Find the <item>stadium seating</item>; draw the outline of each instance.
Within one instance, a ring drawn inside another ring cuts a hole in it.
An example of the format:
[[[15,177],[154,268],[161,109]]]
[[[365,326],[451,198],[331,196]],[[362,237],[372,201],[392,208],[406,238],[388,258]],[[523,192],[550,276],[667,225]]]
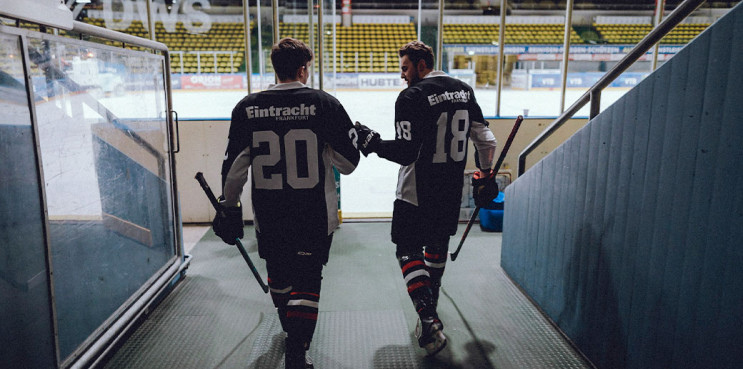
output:
[[[397,51],[401,45],[417,38],[413,23],[399,24],[366,24],[360,23],[347,27],[336,24],[335,62],[339,72],[382,72],[397,71],[398,67]],[[308,24],[280,23],[280,37],[293,37],[309,43]],[[333,43],[326,42],[324,48],[328,54],[333,52]],[[332,25],[325,25],[325,34],[332,31]]]
[[[610,44],[634,44],[638,42],[654,28],[649,24],[598,24],[594,23],[593,25],[598,32],[602,40]],[[707,23],[700,23],[698,24],[680,24],[659,42],[662,44],[686,44],[710,25]]]
[[[181,22],[176,23],[176,33],[170,33],[165,30],[161,22],[155,22],[156,40],[167,44],[171,52],[171,69],[173,73],[214,73],[216,56],[216,72],[221,73],[236,72],[243,62],[245,46],[244,41],[244,31],[241,23],[213,23],[209,32],[202,34],[189,34]],[[401,45],[416,38],[416,32],[412,23],[406,24],[355,24],[349,27],[336,25],[335,62],[339,72],[381,72],[396,71],[398,67],[397,51]],[[280,37],[294,37],[309,43],[308,24],[281,22],[280,27]],[[141,37],[148,37],[148,33],[141,21],[134,21],[123,32]],[[103,27],[103,19],[85,19],[88,23]],[[332,53],[333,48],[332,43],[326,43],[325,47],[326,53]],[[251,22],[251,33],[256,34],[255,24]],[[331,31],[331,25],[325,25],[326,31]],[[271,71],[270,64],[266,68]]]
[[[358,23],[348,27],[335,24],[336,39],[334,44],[327,39],[324,46],[326,66],[334,65],[339,72],[393,72],[398,70],[397,50],[403,44],[418,37],[414,23],[391,24],[381,23]],[[245,45],[243,23],[213,23],[208,33],[198,34],[189,33],[181,22],[176,23],[174,32],[167,32],[161,22],[155,22],[156,40],[167,44],[171,52],[171,69],[173,73],[236,73],[243,64]],[[506,44],[563,44],[563,24],[517,24],[507,23],[505,39]],[[444,24],[444,44],[496,44],[498,40],[499,24],[458,24]],[[612,44],[635,44],[653,28],[648,24],[592,24],[600,42]],[[681,25],[661,40],[661,44],[686,44],[710,24],[695,23]],[[310,43],[309,32],[307,23],[282,23],[280,25],[280,37],[294,37]],[[146,28],[141,21],[134,21],[123,32],[145,38],[149,37]],[[571,33],[571,44],[579,44],[587,42],[573,29]],[[104,19],[86,18],[85,22],[104,27]],[[251,32],[254,36],[257,32],[255,23],[251,22]],[[325,34],[332,32],[332,25],[325,25]],[[267,62],[267,71],[271,72],[271,65]],[[264,45],[264,52],[268,51],[268,45]]]
[[[161,22],[155,22],[155,28],[156,40],[167,45],[171,53],[171,72],[176,73],[215,73],[215,67],[217,73],[232,73],[237,72],[244,59],[244,31],[242,23],[213,23],[208,33],[194,34],[188,32],[182,22],[175,23],[175,33],[167,32]],[[132,21],[131,25],[121,32],[149,39],[149,33],[141,21]],[[104,27],[104,19],[86,18],[85,22],[94,25]],[[251,22],[251,27],[255,26]]]
[[[563,44],[564,26],[561,24],[507,24],[506,29],[505,40],[506,44]],[[449,44],[493,44],[498,41],[499,33],[499,24],[444,24],[444,43]],[[571,43],[584,43],[575,30],[571,30]]]

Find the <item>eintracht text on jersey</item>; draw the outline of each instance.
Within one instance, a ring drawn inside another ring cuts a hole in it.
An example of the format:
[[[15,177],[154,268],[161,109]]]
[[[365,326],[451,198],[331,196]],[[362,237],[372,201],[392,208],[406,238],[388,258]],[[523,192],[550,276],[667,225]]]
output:
[[[270,106],[266,108],[262,108],[258,106],[250,106],[246,108],[246,111],[248,119],[271,117],[275,117],[278,120],[305,120],[309,119],[309,116],[316,116],[316,107],[314,104],[308,106],[304,104],[300,104],[299,106],[281,107]]]
[[[439,103],[444,102],[450,102],[454,103],[458,102],[467,103],[470,99],[470,91],[461,90],[459,91],[445,91],[444,93],[436,95],[436,94],[431,95],[427,96],[430,106],[433,106]]]

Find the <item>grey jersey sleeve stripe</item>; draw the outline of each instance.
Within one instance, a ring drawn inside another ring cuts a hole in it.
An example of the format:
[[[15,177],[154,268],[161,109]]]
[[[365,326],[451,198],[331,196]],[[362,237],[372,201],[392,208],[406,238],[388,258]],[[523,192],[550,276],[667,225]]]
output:
[[[493,164],[493,160],[496,148],[496,140],[491,130],[482,122],[472,122],[471,129],[471,138],[479,156],[479,161],[482,168],[491,168]]]
[[[238,155],[230,168],[225,181],[223,192],[225,199],[224,206],[236,206],[240,199],[244,186],[248,179],[248,169],[251,164],[250,147],[248,146]]]
[[[329,146],[326,146],[326,150],[330,159],[335,167],[341,174],[346,175],[351,173],[356,169],[356,165],[352,162],[339,153],[334,150]]]

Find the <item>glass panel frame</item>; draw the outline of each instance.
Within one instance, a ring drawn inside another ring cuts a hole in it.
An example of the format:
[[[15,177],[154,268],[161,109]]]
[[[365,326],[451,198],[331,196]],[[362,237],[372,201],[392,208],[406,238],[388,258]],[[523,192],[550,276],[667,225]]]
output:
[[[47,217],[42,219],[46,231],[47,259],[56,266],[49,305],[56,314],[53,323],[58,329],[55,351],[64,366],[77,357],[76,353],[86,349],[138,299],[183,257],[178,234],[172,167],[171,120],[168,111],[164,54],[155,54],[107,46],[97,43],[9,27],[1,27],[0,32],[15,35],[23,40],[29,75],[22,80],[33,81],[34,96],[32,109],[35,145],[40,155],[40,177],[37,182],[46,184],[42,190]],[[103,87],[122,75],[126,76],[123,89]],[[85,86],[83,82],[95,68],[100,74],[96,84]],[[86,168],[94,173],[98,186],[74,186],[91,177]],[[90,50],[100,54],[94,63],[80,63]],[[161,206],[147,206],[137,221],[136,208],[155,203]],[[124,67],[123,71],[105,64],[118,60]],[[136,201],[136,189],[144,189],[144,201]],[[134,209],[134,215],[121,213],[121,208]],[[106,233],[107,237],[96,237],[95,229]],[[110,242],[113,233],[122,242]],[[64,127],[74,127],[73,133],[65,132]],[[135,188],[127,188],[126,183],[136,183]],[[81,243],[91,247],[82,251]],[[83,259],[92,254],[94,261]],[[75,53],[80,59],[68,58]],[[99,288],[108,283],[108,290]],[[23,196],[24,202],[34,201]],[[144,251],[135,253],[133,247]],[[65,243],[72,247],[60,248]]]
[[[0,144],[0,155],[3,159],[0,168],[0,239],[0,294],[2,302],[0,306],[0,316],[9,317],[0,323],[0,335],[3,339],[0,349],[0,356],[6,364],[15,367],[55,367],[58,360],[52,289],[51,267],[47,242],[47,231],[44,215],[44,199],[39,164],[33,115],[34,111],[29,104],[23,43],[23,39],[18,34],[6,33],[6,28],[0,27],[0,57],[3,61],[0,71]]]

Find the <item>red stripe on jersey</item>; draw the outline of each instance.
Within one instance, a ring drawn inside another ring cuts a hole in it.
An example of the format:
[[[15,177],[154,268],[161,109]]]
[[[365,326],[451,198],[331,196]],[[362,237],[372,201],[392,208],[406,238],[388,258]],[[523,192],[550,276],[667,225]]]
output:
[[[316,321],[317,319],[318,314],[316,313],[312,313],[297,311],[287,311],[287,317],[290,318],[297,318]]]
[[[407,271],[409,269],[415,266],[422,266],[424,265],[422,261],[418,260],[416,260],[409,263],[408,263],[402,267],[402,272],[404,275]]]
[[[407,288],[408,292],[409,293],[410,293],[415,290],[422,287],[429,286],[430,284],[428,280],[424,281],[420,281],[412,284]]]

